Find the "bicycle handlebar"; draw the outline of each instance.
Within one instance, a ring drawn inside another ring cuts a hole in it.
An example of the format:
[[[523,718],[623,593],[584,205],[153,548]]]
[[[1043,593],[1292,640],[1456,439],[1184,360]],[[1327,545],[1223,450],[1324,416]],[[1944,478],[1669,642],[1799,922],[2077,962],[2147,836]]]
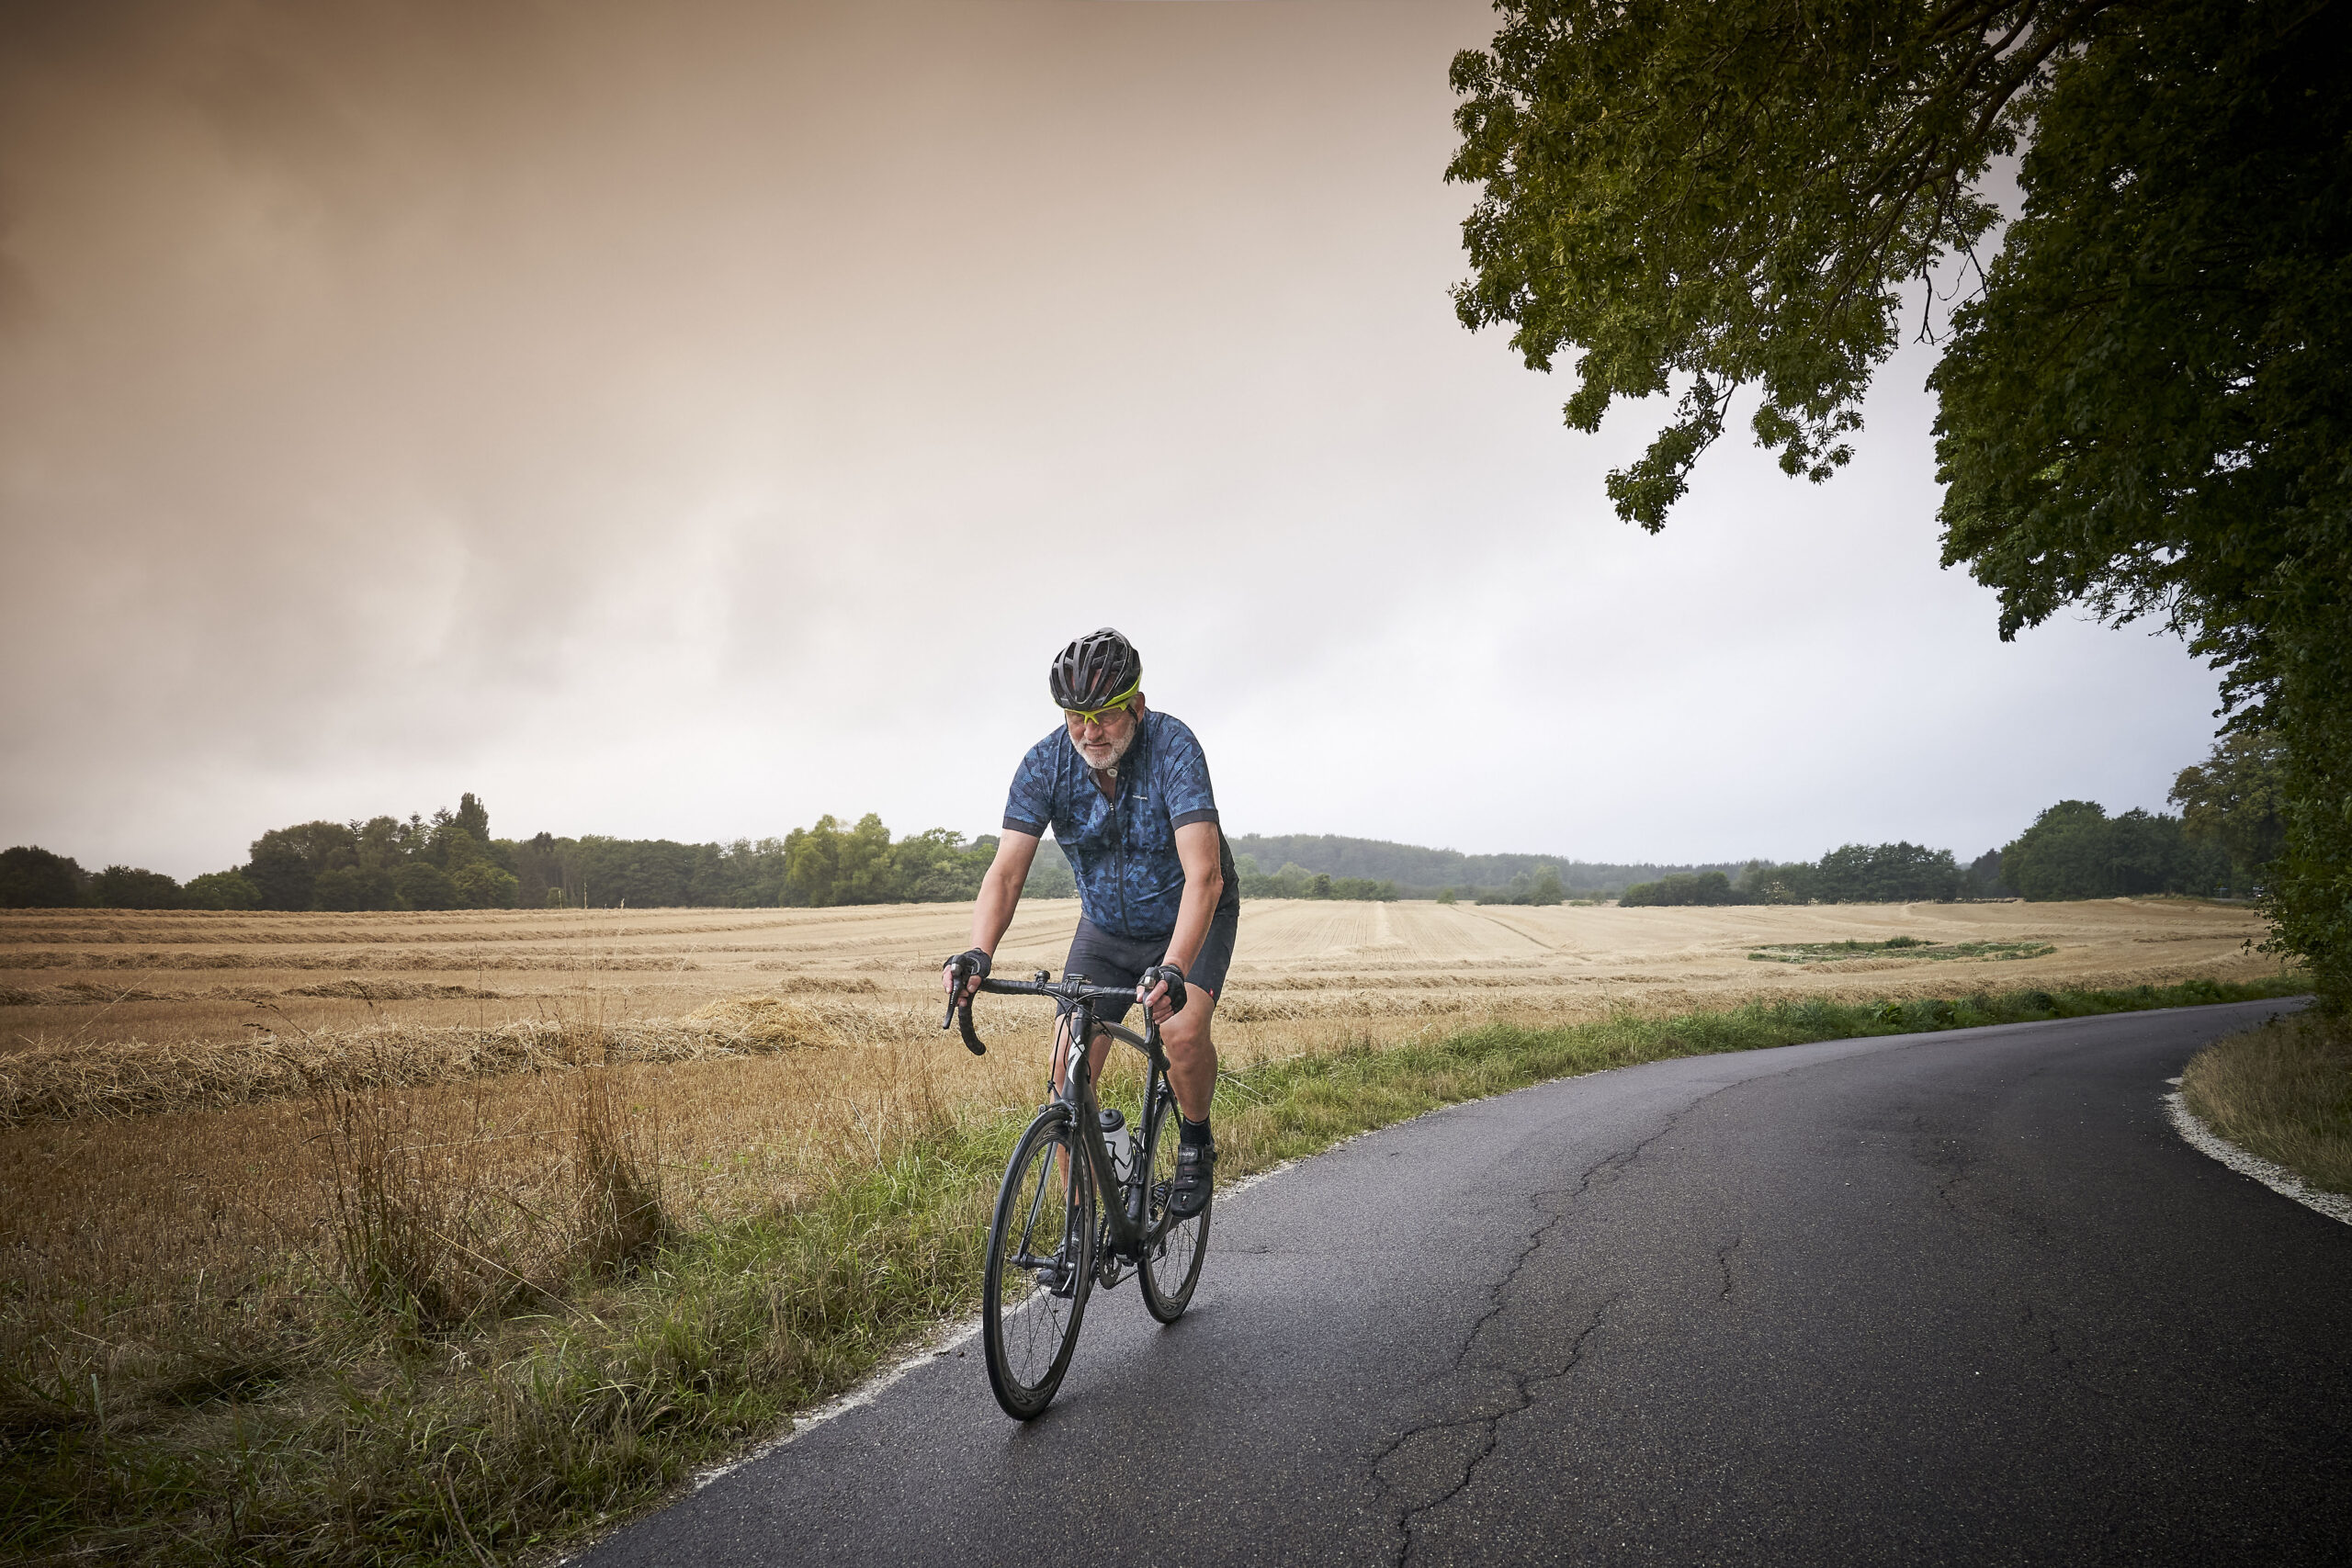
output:
[[[978,990],[995,994],[1046,996],[1068,1007],[1082,1001],[1132,1004],[1136,1000],[1135,989],[1093,986],[1080,979],[1048,980],[1046,971],[1039,971],[1030,982],[983,977]],[[957,1029],[967,1048],[975,1055],[985,1055],[986,1047],[974,1030],[969,999],[962,987],[969,974],[955,961],[946,966],[956,974],[958,982],[942,1025],[943,1032],[952,1026]],[[1186,999],[1184,985],[1179,976],[1168,976],[1168,993],[1172,1010],[1182,1010]]]

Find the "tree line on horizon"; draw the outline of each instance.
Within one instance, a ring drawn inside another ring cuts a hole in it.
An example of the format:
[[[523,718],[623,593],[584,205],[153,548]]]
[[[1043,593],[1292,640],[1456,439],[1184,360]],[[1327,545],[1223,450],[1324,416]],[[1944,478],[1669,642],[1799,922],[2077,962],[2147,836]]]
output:
[[[695,844],[602,836],[494,838],[484,804],[469,792],[453,811],[271,829],[252,843],[246,863],[180,884],[164,874],[118,864],[89,874],[70,858],[30,845],[0,852],[0,907],[316,910],[656,907],[802,907],[966,901],[975,896],[999,840],[937,828],[895,839],[875,813],[848,825],[831,815],[783,837]],[[2164,893],[2256,897],[2284,842],[2278,744],[2258,731],[2224,737],[2204,763],[2180,771],[2168,798],[2179,816],[2132,809],[2111,816],[2092,801],[2059,801],[2009,844],[1962,865],[1951,852],[1909,843],[1841,846],[1815,862],[1620,866],[1526,855],[1480,855],[1329,834],[1233,838],[1241,897],[1544,905],[1614,896],[1628,906],[1894,902],[2017,897],[2034,901]],[[1023,891],[1031,897],[1072,897],[1076,884],[1058,844],[1043,841]],[[1454,880],[1420,881],[1431,869],[1458,873]],[[1260,868],[1276,852],[1284,856],[1272,874]]]
[[[2180,771],[2167,800],[2182,808],[2178,817],[2133,808],[2110,816],[2097,802],[2065,799],[2044,810],[2017,840],[1962,866],[1951,852],[1911,844],[1845,845],[1811,863],[1748,862],[1735,877],[1718,870],[1676,874],[1626,888],[1619,900],[1625,905],[1713,905],[1939,901],[2008,897],[2044,901],[2154,895],[2256,897],[2284,841],[2280,784],[2282,760],[2275,737],[2256,731],[2222,737],[2205,763]]]
[[[0,906],[304,911],[441,910],[463,908],[667,907],[798,907],[967,900],[975,896],[999,840],[937,828],[895,840],[874,813],[848,826],[831,815],[784,837],[704,843],[540,833],[524,840],[493,837],[483,803],[468,792],[454,811],[343,822],[320,820],[268,830],[252,843],[247,863],[180,884],[164,874],[119,865],[87,874],[72,859],[29,845],[0,852]],[[1023,891],[1033,897],[1069,897],[1076,886],[1064,857],[1049,842],[1038,856]]]

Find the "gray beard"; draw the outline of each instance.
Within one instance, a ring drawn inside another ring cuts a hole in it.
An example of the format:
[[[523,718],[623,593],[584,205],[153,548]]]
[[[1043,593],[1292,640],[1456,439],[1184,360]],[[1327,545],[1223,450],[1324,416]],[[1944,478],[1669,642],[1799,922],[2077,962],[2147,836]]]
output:
[[[1115,786],[1118,766],[1134,743],[1136,729],[1132,728],[1124,740],[1120,742],[1107,762],[1097,766],[1073,739],[1070,743],[1074,750],[1091,771],[1104,775]]]

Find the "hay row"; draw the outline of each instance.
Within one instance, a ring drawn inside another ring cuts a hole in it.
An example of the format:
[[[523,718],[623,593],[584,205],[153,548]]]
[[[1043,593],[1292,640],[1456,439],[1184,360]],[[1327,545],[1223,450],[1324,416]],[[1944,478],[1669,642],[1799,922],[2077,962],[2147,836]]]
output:
[[[90,982],[69,982],[59,986],[28,987],[0,985],[0,1007],[111,1004],[132,1002],[241,1001],[260,1002],[287,998],[310,998],[375,1002],[448,999],[507,999],[514,994],[448,983],[343,980],[278,990],[257,987],[213,987],[195,991],[158,991],[137,987],[119,987]]]
[[[427,970],[447,972],[480,970],[529,970],[579,972],[631,971],[696,971],[703,966],[691,958],[635,956],[608,953],[478,953],[447,951],[388,953],[378,949],[327,953],[156,952],[114,953],[41,952],[0,954],[0,971],[66,968],[107,971],[244,969],[280,970]]]
[[[588,1063],[676,1063],[868,1043],[907,1034],[917,1021],[911,1012],[795,1002],[773,997],[745,997],[712,1003],[681,1018],[601,1022],[522,1021],[493,1028],[383,1025],[346,1032],[259,1035],[248,1040],[203,1046],[134,1041],[94,1045],[41,1045],[0,1059],[0,1127],[91,1117],[117,1118],[222,1108],[296,1096],[321,1089],[369,1089],[534,1073]]]
[[[129,1002],[263,1002],[293,998],[353,1000],[372,1003],[456,999],[514,1000],[529,995],[451,983],[347,979],[280,989],[254,986],[215,986],[194,990],[163,990],[79,980],[45,987],[0,985],[0,1007],[108,1005]],[[879,994],[880,987],[867,977],[793,976],[777,981],[775,989],[781,994]]]

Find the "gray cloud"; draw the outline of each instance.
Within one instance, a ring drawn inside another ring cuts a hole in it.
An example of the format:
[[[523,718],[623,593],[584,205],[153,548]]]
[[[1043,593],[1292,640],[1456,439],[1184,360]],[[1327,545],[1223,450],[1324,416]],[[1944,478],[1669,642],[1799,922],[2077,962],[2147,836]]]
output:
[[[1558,428],[1564,389],[1451,320],[1464,193],[1439,180],[1451,143],[1445,62],[1492,24],[1471,1],[1424,6],[21,6],[0,27],[0,529],[8,558],[0,838],[188,874],[231,863],[263,826],[487,796],[501,829],[731,837],[872,807],[898,827],[991,827],[1016,750],[1046,728],[1042,663],[1072,633],[1111,619],[1144,645],[1155,699],[1204,732],[1232,825],[1614,857],[1815,853],[1841,838],[1905,836],[1978,851],[2063,794],[2150,806],[2206,739],[2212,682],[2173,644],[2067,624],[1998,645],[1988,596],[1937,569],[1924,355],[1908,350],[1883,377],[1859,462],[1828,488],[1791,484],[1751,452],[1716,452],[1665,536],[1638,536],[1608,515],[1599,477],[1642,441],[1639,409],[1586,438]]]

